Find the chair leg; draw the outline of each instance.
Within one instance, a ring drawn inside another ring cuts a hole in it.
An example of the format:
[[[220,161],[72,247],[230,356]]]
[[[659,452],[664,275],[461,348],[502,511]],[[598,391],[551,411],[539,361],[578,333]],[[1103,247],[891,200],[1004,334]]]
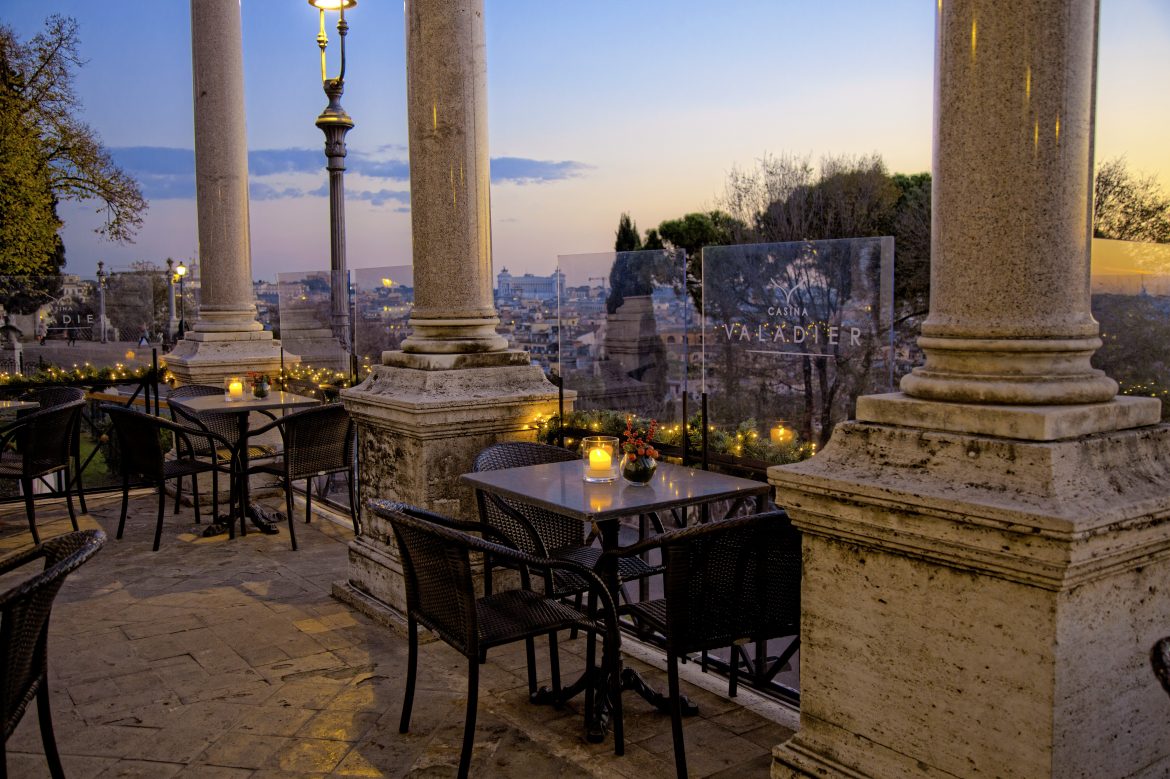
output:
[[[123,536],[124,528],[127,516],[128,506],[129,480],[129,474],[124,472],[123,477],[121,513],[116,535],[116,538],[120,540]]]
[[[175,496],[175,500],[173,513],[177,515],[180,511],[183,482],[183,477],[176,478]]]
[[[535,643],[532,637],[525,638],[525,647],[529,693],[530,698],[535,695],[537,688],[536,666],[535,653]]]
[[[728,693],[730,698],[737,697],[738,682],[740,659],[740,651],[738,646],[733,644],[730,648],[729,681]]]
[[[609,692],[611,705],[611,723],[613,731],[615,755],[620,756],[624,755],[624,727],[623,710],[621,694],[622,690],[620,640],[620,636],[606,636],[607,652],[610,668],[610,677],[611,687]]]
[[[469,774],[477,711],[479,665],[478,658],[474,657],[468,659],[469,667],[467,711],[465,721],[464,736],[458,774],[459,779],[466,779]]]
[[[313,484],[314,478],[311,476],[306,479],[305,484],[306,508],[306,524],[310,524],[312,515],[311,510]]]
[[[559,700],[561,689],[558,638],[557,633],[554,631],[548,634],[551,678],[551,688],[555,700]]]
[[[399,732],[404,734],[408,732],[415,689],[415,679],[417,671],[418,647],[418,639],[417,622],[413,619],[408,619],[408,660],[406,684],[400,722]]]
[[[218,487],[218,469],[213,467],[211,471],[212,485],[212,503],[213,513],[211,519],[211,524],[215,524],[218,520],[219,514]]]
[[[47,676],[42,680],[37,693],[38,716],[43,747],[51,776],[55,779],[64,779],[64,773],[55,740],[52,723],[48,687]]]
[[[361,530],[352,469],[346,469],[346,476],[347,488],[349,497],[351,518],[356,536],[361,534]]]
[[[63,481],[67,507],[68,512],[72,527],[75,532],[80,530],[78,524],[73,501],[68,468],[63,471],[64,476]]]
[[[196,524],[200,524],[200,496],[199,492],[197,474],[191,473],[192,487],[193,508],[195,521]]]
[[[35,502],[33,493],[34,479],[21,478],[21,483],[25,498],[26,513],[30,529],[34,544],[40,544],[40,539],[35,520]]]
[[[158,510],[155,535],[153,546],[153,551],[158,551],[160,546],[166,500],[165,487],[165,481],[160,481],[158,485]]]
[[[676,774],[679,779],[686,779],[687,775],[685,752],[685,747],[683,739],[680,687],[678,672],[678,658],[673,654],[668,655],[668,692],[671,709],[671,721],[676,769]]]
[[[285,478],[286,514],[292,550],[297,550],[297,544],[295,534],[295,525],[293,515],[293,511],[292,480],[289,478]]]
[[[80,451],[81,419],[80,414],[74,431],[72,451],[74,463],[75,480],[81,513],[88,514],[82,480],[82,465]]]

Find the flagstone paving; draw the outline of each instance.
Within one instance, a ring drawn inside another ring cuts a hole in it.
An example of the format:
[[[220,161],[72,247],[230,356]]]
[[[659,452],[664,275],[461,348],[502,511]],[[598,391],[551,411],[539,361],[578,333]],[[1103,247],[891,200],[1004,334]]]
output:
[[[82,527],[102,526],[111,537],[102,551],[69,578],[56,600],[49,638],[50,688],[57,741],[68,777],[430,777],[453,776],[458,761],[466,697],[466,661],[438,640],[423,645],[410,734],[397,733],[406,662],[406,639],[330,597],[331,583],[345,577],[348,529],[321,516],[297,529],[299,551],[290,550],[286,534],[201,538],[189,507],[166,517],[161,550],[151,552],[156,500],[145,492],[134,498],[124,540],[113,539],[120,506],[118,497],[91,497]],[[619,776],[645,778],[674,776],[669,720],[632,695],[625,698],[627,754],[615,757],[612,742],[587,744],[577,701],[560,710],[528,704],[523,646],[493,650],[482,670],[472,776],[531,777]],[[718,694],[685,683],[702,714],[684,723],[690,774],[713,777],[768,776],[771,749],[792,731]],[[34,703],[7,743],[10,777],[47,777]],[[31,543],[21,504],[0,506],[0,556]],[[44,500],[38,506],[39,529],[44,539],[70,530],[62,502]],[[582,639],[572,641],[561,637],[564,676],[581,667]],[[665,674],[627,653],[627,662],[664,689]],[[716,691],[726,684],[714,679],[703,683]],[[13,585],[11,576],[0,578],[0,591]]]

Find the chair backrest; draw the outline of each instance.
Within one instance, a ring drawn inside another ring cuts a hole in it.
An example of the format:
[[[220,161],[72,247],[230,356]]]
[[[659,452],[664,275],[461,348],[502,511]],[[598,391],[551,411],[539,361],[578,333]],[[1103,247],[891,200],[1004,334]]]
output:
[[[177,405],[171,405],[170,410],[172,420],[178,423],[197,428],[201,426],[225,439],[234,446],[238,442],[239,432],[239,423],[237,415],[229,413],[209,412],[194,414]],[[176,386],[169,394],[168,398],[179,399],[223,394],[223,388],[209,385],[193,385]],[[195,454],[206,455],[211,451],[212,447],[207,438],[192,437],[190,440]]]
[[[48,474],[68,466],[73,437],[77,424],[77,419],[84,401],[76,400],[70,403],[38,411],[20,419],[20,427],[15,436],[17,448],[23,459],[23,475],[30,478]]]
[[[476,600],[469,557],[469,536],[459,531],[436,524],[434,520],[443,518],[412,506],[384,501],[371,501],[370,506],[374,512],[389,520],[402,558],[409,616],[440,635],[443,640],[468,657],[478,656],[478,626],[476,614]]]
[[[539,556],[546,556],[558,550],[582,546],[587,528],[580,520],[558,514],[532,505],[499,499],[529,521],[527,527],[499,508],[491,498],[484,499],[481,520],[504,535],[512,545],[521,551]],[[472,468],[477,472],[577,460],[579,456],[563,448],[543,444],[524,442],[504,442],[491,445],[478,454]]]
[[[281,419],[281,426],[284,430],[285,460],[290,477],[296,479],[318,474],[340,471],[353,466],[354,440],[354,427],[347,411],[340,403],[333,403],[288,414]]]
[[[799,632],[801,564],[801,536],[782,510],[726,520],[670,532],[662,536],[662,552],[665,569],[663,586],[667,604],[668,648],[677,653],[727,646],[739,640],[786,636]]]
[[[28,391],[24,396],[28,399],[33,400],[39,403],[41,409],[48,409],[70,404],[79,401],[84,401],[86,396],[85,390],[77,387],[43,387]]]
[[[119,446],[118,455],[122,465],[122,473],[134,476],[141,476],[153,481],[159,481],[163,476],[166,451],[160,437],[160,431],[164,428],[163,420],[152,415],[124,407],[107,405],[102,407],[102,411],[109,415],[113,423]]]
[[[67,575],[95,554],[105,542],[106,535],[100,530],[88,530],[55,537],[36,548],[3,562],[3,572],[11,571],[40,557],[45,559],[43,570],[0,596],[0,725],[4,741],[12,733],[45,676],[46,646],[49,619],[53,601]]]

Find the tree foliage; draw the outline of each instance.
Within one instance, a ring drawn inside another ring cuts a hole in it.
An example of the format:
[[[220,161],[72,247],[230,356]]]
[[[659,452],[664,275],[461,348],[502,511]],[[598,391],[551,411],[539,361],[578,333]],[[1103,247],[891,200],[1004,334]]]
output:
[[[80,57],[77,21],[57,14],[47,19],[43,30],[27,42],[21,42],[10,27],[0,25],[0,194],[4,211],[0,211],[0,269],[8,273],[30,273],[55,272],[64,256],[56,233],[61,224],[54,210],[57,200],[98,201],[106,219],[96,232],[113,241],[129,242],[140,227],[147,206],[137,183],[114,163],[93,129],[78,119],[82,108],[72,86],[75,73],[84,63]]]
[[[641,240],[636,225],[633,221],[628,213],[623,212],[619,219],[619,225],[615,235],[615,243],[614,248],[616,252],[631,251],[636,251],[642,248]]]
[[[1170,243],[1170,198],[1162,190],[1154,176],[1140,176],[1130,172],[1123,157],[1107,161],[1098,167],[1094,187],[1094,236],[1098,238],[1159,243]]]

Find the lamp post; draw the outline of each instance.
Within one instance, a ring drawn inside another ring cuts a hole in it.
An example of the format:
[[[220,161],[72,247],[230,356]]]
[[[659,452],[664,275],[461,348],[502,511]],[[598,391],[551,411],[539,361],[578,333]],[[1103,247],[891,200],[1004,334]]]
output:
[[[329,103],[316,120],[316,125],[325,135],[325,152],[329,177],[331,255],[331,329],[346,354],[352,353],[348,305],[349,289],[346,256],[344,213],[344,178],[346,149],[345,136],[355,124],[339,102],[344,90],[345,61],[345,37],[348,31],[344,10],[356,6],[356,0],[308,0],[309,4],[319,10],[319,30],[317,41],[320,51],[322,84]],[[326,49],[328,41],[326,33],[325,11],[339,11],[337,29],[340,40],[340,68],[337,78],[327,78]]]
[[[186,331],[185,314],[184,279],[188,271],[187,267],[180,260],[174,271],[179,283],[179,321],[176,333],[176,340],[182,339]]]
[[[174,336],[177,327],[175,297],[175,275],[174,262],[172,258],[167,258],[166,262],[167,268],[168,298],[168,321],[166,331],[166,340],[168,344]]]
[[[97,274],[96,272],[99,301],[99,315],[100,343],[107,343],[107,331],[105,298],[107,277],[108,275],[104,270],[104,261],[99,261],[97,265]]]

